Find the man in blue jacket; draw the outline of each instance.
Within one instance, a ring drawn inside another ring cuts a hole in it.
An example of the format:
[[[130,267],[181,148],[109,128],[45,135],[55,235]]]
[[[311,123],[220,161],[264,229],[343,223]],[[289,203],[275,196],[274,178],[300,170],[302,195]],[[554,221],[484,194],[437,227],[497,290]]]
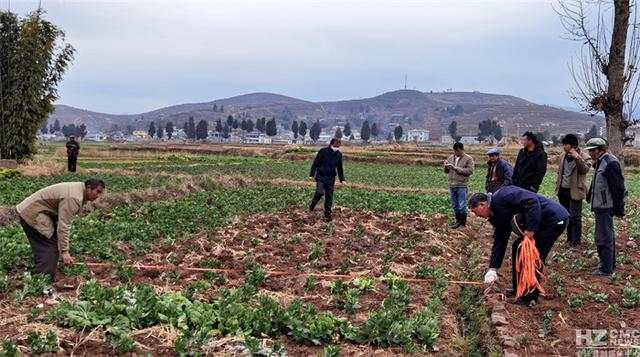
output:
[[[485,283],[489,284],[497,280],[497,270],[501,266],[512,230],[519,236],[512,245],[512,283],[513,289],[506,292],[511,295],[517,291],[517,282],[515,265],[518,247],[524,238],[518,229],[522,229],[523,234],[534,238],[541,260],[544,262],[554,243],[568,225],[569,213],[560,204],[545,197],[516,186],[506,186],[497,190],[494,194],[476,193],[469,199],[469,207],[476,215],[487,219],[494,227],[494,239],[488,271],[485,276]],[[540,292],[536,290],[515,300],[514,303],[524,305],[537,300]],[[521,216],[520,228],[512,227],[512,220],[516,214]]]
[[[336,170],[341,184],[346,185],[344,176],[342,160],[342,155],[339,149],[341,143],[340,139],[332,138],[329,146],[319,150],[312,165],[310,173],[309,180],[316,182],[316,190],[308,210],[312,213],[321,198],[325,195],[324,210],[324,218],[328,223],[332,218],[332,212],[333,194],[335,182]]]
[[[488,159],[489,157],[488,165],[488,169],[485,182],[485,188],[487,192],[493,193],[503,186],[509,186],[512,182],[512,176],[513,170],[511,165],[504,159],[500,158],[500,150],[496,149],[491,149],[487,151]]]
[[[608,144],[603,138],[593,138],[587,141],[586,146],[590,156],[595,162],[595,171],[587,197],[595,216],[595,242],[600,260],[600,268],[591,274],[597,276],[610,276],[615,270],[616,259],[615,234],[613,223],[613,216],[623,218],[627,193],[620,164],[617,158],[608,152]]]

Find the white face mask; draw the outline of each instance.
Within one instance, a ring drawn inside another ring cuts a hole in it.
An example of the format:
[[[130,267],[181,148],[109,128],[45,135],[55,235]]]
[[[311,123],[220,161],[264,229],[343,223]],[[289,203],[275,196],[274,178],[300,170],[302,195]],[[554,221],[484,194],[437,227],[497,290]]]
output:
[[[337,147],[331,146],[331,149],[335,152],[339,151],[339,148]]]

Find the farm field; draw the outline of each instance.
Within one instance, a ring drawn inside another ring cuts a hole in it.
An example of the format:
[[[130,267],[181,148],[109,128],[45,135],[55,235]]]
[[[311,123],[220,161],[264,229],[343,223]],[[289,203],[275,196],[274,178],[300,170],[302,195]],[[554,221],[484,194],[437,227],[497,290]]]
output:
[[[465,230],[450,230],[452,218],[445,175],[439,165],[450,153],[449,148],[344,148],[347,187],[336,187],[333,222],[323,222],[320,206],[312,216],[306,211],[314,186],[306,180],[316,148],[197,146],[174,147],[158,145],[142,147],[119,144],[84,145],[77,174],[65,173],[64,150],[53,145],[44,146],[34,162],[19,169],[21,176],[0,176],[0,326],[0,336],[4,341],[0,355],[50,353],[96,356],[135,353],[139,355],[386,356],[413,355],[466,356],[497,356],[508,353],[525,356],[573,355],[593,353],[576,345],[576,329],[632,329],[640,319],[640,254],[637,247],[640,225],[640,179],[634,166],[628,166],[626,178],[630,198],[625,219],[617,222],[618,272],[608,280],[588,276],[598,263],[593,237],[593,219],[585,203],[583,210],[583,245],[576,251],[565,249],[563,235],[555,245],[545,267],[545,296],[532,308],[502,303],[500,293],[511,284],[508,253],[497,285],[488,290],[481,284],[492,244],[490,225],[473,216]],[[11,207],[41,187],[60,182],[102,177],[107,185],[106,195],[86,207],[86,213],[73,222],[70,250],[78,264],[60,269],[53,296],[41,296],[44,285],[40,276],[30,274],[31,250]],[[477,162],[469,192],[483,191],[486,171],[486,149],[468,150]],[[553,198],[557,167],[550,165],[540,193]],[[518,148],[507,149],[504,156],[513,163]],[[506,324],[496,322],[496,314],[506,317]],[[553,148],[548,151],[550,158],[560,152]]]

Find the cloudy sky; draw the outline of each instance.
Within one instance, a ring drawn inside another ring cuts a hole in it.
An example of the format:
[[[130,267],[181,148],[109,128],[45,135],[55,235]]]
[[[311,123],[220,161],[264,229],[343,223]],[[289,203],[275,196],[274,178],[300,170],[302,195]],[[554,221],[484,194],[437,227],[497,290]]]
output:
[[[407,89],[473,91],[514,95],[541,104],[573,106],[567,90],[574,85],[567,70],[570,60],[579,50],[579,44],[563,39],[564,31],[550,0],[506,0],[340,1],[297,1],[111,0],[41,0],[48,19],[63,29],[78,53],[61,86],[59,103],[107,113],[138,113],[185,102],[200,102],[254,92],[272,92],[314,101],[366,98],[403,87],[407,74]],[[25,14],[39,6],[37,0],[0,0],[1,9]]]

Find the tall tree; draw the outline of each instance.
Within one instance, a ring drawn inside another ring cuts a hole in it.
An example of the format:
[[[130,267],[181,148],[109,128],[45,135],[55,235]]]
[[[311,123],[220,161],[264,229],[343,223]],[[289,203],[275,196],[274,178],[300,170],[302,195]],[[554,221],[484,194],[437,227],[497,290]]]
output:
[[[500,126],[496,120],[486,119],[487,120],[480,121],[478,125],[478,131],[479,129],[477,140],[482,141],[488,137],[492,137],[499,141],[502,137],[502,130]]]
[[[640,63],[640,25],[637,19],[638,3],[634,0],[623,0],[605,1],[611,5],[603,5],[604,1],[570,0],[559,0],[557,11],[570,38],[580,42],[585,49],[570,67],[577,89],[572,94],[573,99],[586,110],[595,113],[604,113],[605,117],[607,135],[610,151],[624,163],[624,143],[632,139],[626,135],[626,129],[639,121],[632,119],[637,104],[636,97],[640,82],[637,74]],[[612,19],[612,23],[607,26],[603,20],[608,17]],[[631,9],[635,10],[633,19],[630,23]],[[597,21],[595,25],[590,21]]]
[[[53,103],[58,98],[57,87],[73,58],[75,50],[71,45],[64,43],[64,32],[52,23],[44,19],[44,11],[39,9],[21,19],[15,13],[0,11],[0,159],[14,159],[21,162],[36,153],[36,137],[39,129],[55,109]]]
[[[197,125],[196,130],[196,139],[198,140],[202,140],[207,138],[208,136],[208,122],[204,120],[200,120]]]
[[[592,138],[598,136],[598,130],[596,125],[592,125],[592,126],[588,132],[585,136],[585,140],[587,141]]]
[[[167,136],[167,137],[169,140],[173,138],[172,137],[174,132],[174,126],[172,122],[170,121],[168,122],[167,122],[165,130],[166,130]]]
[[[296,139],[298,138],[298,123],[295,119],[292,124],[291,129],[292,132],[295,140]]]
[[[223,127],[222,134],[223,138],[228,139],[230,136],[230,128],[227,122],[226,124],[226,121]]]
[[[258,119],[256,123],[256,129],[261,132],[264,133],[266,129],[266,118],[262,117],[263,118]]]
[[[84,138],[87,134],[87,128],[85,124],[82,124],[77,127],[76,134],[77,137]]]
[[[266,126],[265,131],[268,136],[273,136],[277,135],[277,127],[275,118],[271,118],[267,123]]]
[[[183,132],[184,132],[186,137],[189,138],[189,126],[188,121],[186,122],[184,122],[183,128]]]
[[[247,129],[246,130],[247,132],[251,132],[253,131],[255,127],[254,122],[250,119],[248,120],[247,121],[247,126],[246,124]]]
[[[311,139],[315,142],[318,140],[321,132],[321,127],[319,121],[316,121],[312,126],[309,133]]]
[[[156,127],[154,122],[152,122],[149,124],[148,133],[151,138],[153,138],[155,136],[156,132]]]
[[[232,124],[232,128],[234,129],[238,129],[239,125],[239,123],[237,119],[234,119]]]
[[[398,125],[394,130],[394,136],[396,141],[400,141],[403,135],[403,130],[402,126]]]
[[[187,138],[191,139],[195,139],[196,137],[196,127],[195,123],[194,118],[193,116],[190,116],[188,122],[187,134]]]
[[[352,133],[351,128],[351,126],[349,122],[347,122],[344,127],[343,132],[343,133],[346,137],[350,137]]]
[[[343,135],[342,129],[339,127],[338,127],[335,132],[334,137],[337,139],[342,139]]]
[[[222,133],[223,129],[223,127],[221,119],[218,119],[216,122],[216,129],[215,127],[216,132],[221,133]]]
[[[371,127],[371,136],[375,138],[377,138],[379,134],[379,130],[377,124],[375,123],[373,123]]]
[[[300,122],[299,126],[298,131],[303,140],[304,140],[305,137],[307,133],[307,125],[305,121],[300,121]]]
[[[370,139],[371,131],[370,126],[368,120],[365,120],[362,125],[360,135],[361,139],[366,142]]]
[[[221,103],[220,108],[220,112],[223,113],[224,113],[224,107]]]
[[[160,123],[158,123],[157,128],[156,135],[158,139],[162,139],[164,136],[164,126]]]
[[[46,121],[40,129],[41,134],[48,134],[49,132],[48,125],[47,127],[47,123]]]
[[[213,108],[213,112],[218,112],[218,109],[217,104],[214,103]]]
[[[240,124],[240,128],[241,130],[246,131],[247,125],[247,123],[245,119],[242,119],[242,120]]]
[[[229,127],[231,128],[233,124],[234,119],[232,115],[229,115],[227,118],[227,122],[226,122]]]
[[[461,138],[461,136],[458,136],[457,133],[457,123],[454,119],[449,125],[448,127],[448,131],[452,139],[456,142],[458,142]]]
[[[53,128],[54,132],[60,131],[61,129],[61,127],[58,119],[56,119],[53,125]]]

